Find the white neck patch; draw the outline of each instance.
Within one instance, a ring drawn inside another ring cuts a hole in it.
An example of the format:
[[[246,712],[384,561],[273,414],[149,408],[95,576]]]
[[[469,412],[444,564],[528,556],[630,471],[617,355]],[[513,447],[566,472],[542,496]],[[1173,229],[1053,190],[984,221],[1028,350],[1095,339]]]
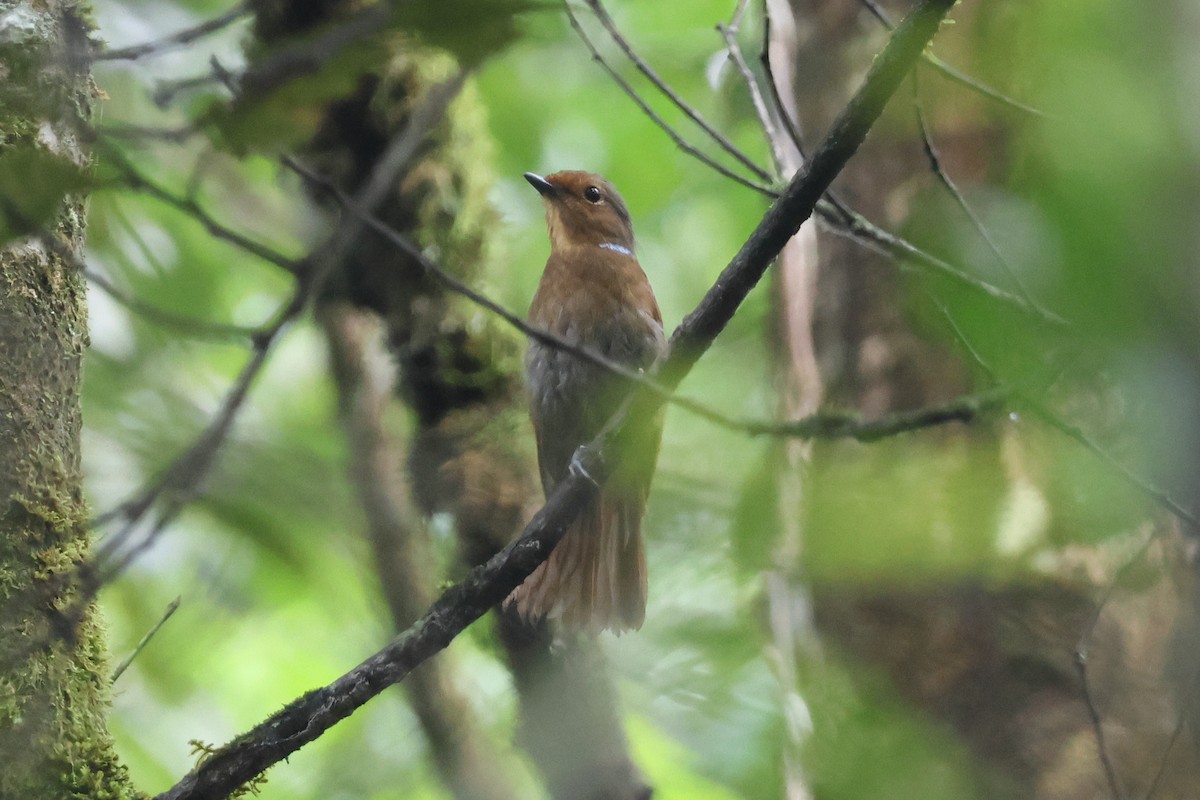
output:
[[[634,257],[633,251],[629,248],[621,244],[610,242],[601,242],[598,247],[625,255],[630,257]]]

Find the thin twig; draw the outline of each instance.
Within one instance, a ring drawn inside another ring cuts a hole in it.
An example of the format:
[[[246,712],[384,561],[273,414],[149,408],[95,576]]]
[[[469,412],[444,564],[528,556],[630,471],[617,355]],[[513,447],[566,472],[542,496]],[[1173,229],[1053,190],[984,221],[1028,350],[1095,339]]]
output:
[[[847,237],[859,244],[896,259],[903,270],[908,265],[917,265],[928,271],[941,275],[968,289],[1010,306],[1039,321],[1060,328],[1068,325],[1067,321],[1055,313],[1032,304],[1021,297],[975,276],[924,250],[904,239],[878,227],[861,215],[844,205],[838,207],[819,205],[817,211],[822,219],[830,223],[833,232]]]
[[[139,641],[132,652],[115,668],[110,679],[110,683],[115,683],[163,626],[179,607],[182,597],[176,597],[166,608],[163,615]]]
[[[786,102],[780,91],[780,81],[776,79],[770,57],[769,44],[771,40],[773,21],[768,8],[764,15],[764,24],[763,45],[760,52],[759,61],[766,77],[766,83],[771,94],[773,104],[792,144],[804,161],[806,152],[798,121],[793,114],[795,107],[794,101]],[[827,193],[827,197],[832,197],[832,193]]]
[[[164,109],[173,104],[177,96],[185,92],[206,87],[225,84],[221,73],[214,65],[215,59],[207,72],[202,73],[184,78],[158,81],[151,95],[152,102],[160,109]]]
[[[923,61],[945,77],[992,100],[1012,108],[1037,117],[1045,117],[1044,112],[1023,102],[1014,99],[947,64],[931,52],[928,51],[921,56]],[[893,31],[895,26],[887,12],[874,0],[860,0],[870,12],[889,32]]]
[[[1146,793],[1142,800],[1152,800],[1157,793],[1160,784],[1162,779],[1165,774],[1171,752],[1185,724],[1185,719],[1181,716],[1174,728],[1171,736],[1165,749],[1157,771]]]
[[[1076,649],[1073,659],[1083,698],[1095,736],[1099,758],[1106,776],[1106,780],[1114,800],[1124,800],[1124,794],[1120,788],[1115,770],[1108,752],[1100,715],[1091,691],[1087,674],[1087,660],[1088,654],[1086,648]]]
[[[570,24],[591,54],[592,60],[599,64],[618,86],[638,107],[646,116],[668,135],[672,142],[684,152],[700,161],[713,170],[743,186],[772,199],[779,193],[768,185],[747,178],[722,164],[687,141],[655,111],[648,104],[602,55],[580,24],[568,2],[564,6]]]
[[[771,175],[709,123],[673,90],[638,54],[620,32],[612,18],[599,0],[585,0],[585,1],[614,42],[646,78],[683,113],[706,133],[723,150],[752,172],[759,181],[771,181]],[[569,4],[564,3],[570,13]]]
[[[866,443],[952,422],[969,423],[976,421],[982,414],[996,411],[1001,408],[1008,395],[1004,390],[994,390],[986,393],[961,397],[945,405],[889,414],[875,420],[865,421],[856,413],[823,412],[796,420],[762,423],[746,423],[744,429],[748,434],[809,439],[826,439],[849,438]]]
[[[92,54],[95,61],[117,60],[133,60],[162,53],[189,44],[206,36],[221,30],[250,13],[252,5],[248,2],[241,2],[222,15],[204,22],[191,28],[180,31],[157,40],[113,50],[101,50]]]
[[[86,268],[84,274],[88,281],[131,312],[154,324],[174,329],[194,337],[222,341],[252,340],[263,332],[260,328],[213,322],[174,312],[147,302],[113,284],[106,276]]]
[[[298,274],[301,262],[263,243],[238,232],[216,219],[194,197],[176,195],[143,174],[116,147],[103,147],[108,158],[114,162],[114,166],[123,177],[126,185],[135,190],[146,194],[182,212],[202,225],[209,234],[292,274]]]
[[[446,646],[461,632],[509,593],[544,560],[598,488],[588,475],[602,481],[612,469],[612,454],[628,437],[636,435],[662,402],[640,388],[598,438],[575,454],[578,468],[559,483],[519,539],[437,599],[425,615],[392,643],[331,684],[305,694],[235,741],[215,752],[157,800],[180,800],[224,796],[312,741]],[[782,194],[703,300],[672,335],[670,352],[656,376],[672,391],[719,334],[786,243],[811,214],[817,201],[859,145],[889,98],[932,36],[954,0],[924,0],[902,25],[873,64],[865,83],[835,124],[832,133]]]
[[[986,227],[970,205],[958,187],[945,170],[926,121],[923,105],[920,94],[918,74],[914,71],[911,80],[914,113],[923,149],[932,172],[970,221],[978,234],[988,247],[1022,298],[1032,306],[1038,305],[1027,289],[1014,268],[1002,252]]]
[[[251,386],[264,367],[269,353],[288,324],[294,320],[306,304],[310,282],[298,282],[292,297],[276,314],[274,319],[255,340],[251,355],[223,400],[220,409],[197,439],[156,479],[131,498],[95,520],[94,524],[101,525],[121,517],[124,522],[121,528],[107,538],[97,550],[94,559],[99,586],[111,580],[132,562],[133,558],[154,543],[158,535],[196,495],[198,487],[210,469],[248,395]],[[160,514],[156,523],[140,542],[118,558],[117,553],[136,532],[136,526],[160,497],[165,494],[170,494],[167,509]]]
[[[729,25],[719,24],[715,27],[725,42],[727,52],[742,78],[773,156],[777,175],[786,161],[780,149],[782,141],[778,133],[757,81],[745,59],[737,40],[737,28],[735,23]],[[742,6],[739,6],[739,13],[734,17],[739,19]]]
[[[1103,611],[1121,580],[1136,563],[1141,560],[1156,537],[1155,531],[1151,531],[1132,556],[1114,574],[1092,614],[1076,646],[1073,656],[1073,661],[1080,686],[1081,696],[1089,717],[1097,747],[1098,757],[1114,800],[1124,800],[1125,795],[1119,784],[1118,777],[1107,746],[1101,715],[1092,692],[1088,672],[1088,664],[1090,652],[1090,643]]]
[[[1085,448],[1126,482],[1158,505],[1192,526],[1200,527],[1200,519],[1192,512],[1184,508],[1167,493],[1136,473],[1110,453],[1076,425],[1067,422],[1052,411],[1031,392],[1014,390],[1011,395],[1014,401],[1028,410],[1045,424]],[[956,338],[971,358],[996,384],[1001,382],[991,366],[971,343],[948,309],[937,297],[930,293],[931,299],[949,325]]]
[[[991,284],[923,250],[910,242],[880,228],[827,192],[817,206],[816,215],[835,232],[848,238],[856,243],[897,260],[903,265],[914,264],[942,275],[969,289],[1011,306],[1054,326],[1063,326],[1067,323],[1057,314],[1030,304],[1021,297]],[[648,105],[640,95],[603,57],[579,24],[568,4],[566,10],[569,21],[597,63],[608,73],[627,96],[684,152],[725,177],[772,200],[778,198],[778,192],[770,186],[747,179],[726,167],[692,145]],[[686,113],[699,115],[672,91],[670,96],[683,105]],[[798,138],[793,126],[789,125],[790,134]]]

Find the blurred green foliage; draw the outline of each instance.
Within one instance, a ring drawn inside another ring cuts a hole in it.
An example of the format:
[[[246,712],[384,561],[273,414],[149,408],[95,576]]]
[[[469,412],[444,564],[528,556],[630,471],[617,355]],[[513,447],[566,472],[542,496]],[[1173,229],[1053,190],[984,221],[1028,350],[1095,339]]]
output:
[[[1066,408],[1129,467],[1169,485],[1197,436],[1195,213],[1200,144],[1193,107],[1199,73],[1175,3],[1153,8],[1128,0],[996,3],[968,33],[947,26],[934,49],[1048,114],[1030,121],[926,74],[935,110],[962,104],[1012,131],[992,184],[968,187],[968,197],[1039,302],[1072,321],[1068,331],[1057,331],[955,285],[914,277],[904,304],[925,333],[958,346],[932,292],[996,376],[1050,403],[1098,375],[1097,405]],[[298,694],[340,675],[389,636],[352,493],[321,340],[308,324],[291,329],[258,382],[199,501],[103,597],[116,657],[128,652],[177,594],[183,605],[118,683],[113,725],[136,781],[149,792],[165,788],[193,765],[188,739],[222,744]],[[760,571],[771,566],[782,510],[775,485],[779,449],[672,411],[648,517],[651,603],[644,631],[605,643],[620,677],[634,754],[666,800],[780,796],[784,701],[767,655]],[[460,2],[450,18],[422,16],[427,38],[483,56],[477,79],[496,141],[504,267],[481,277],[478,286],[516,312],[527,306],[548,249],[539,201],[520,173],[577,167],[602,172],[622,189],[636,222],[640,252],[670,328],[693,306],[762,215],[764,201],[682,155],[591,61],[559,14],[538,9],[513,21],[498,1],[483,20]],[[885,444],[818,446],[804,509],[806,578],[820,584],[909,585],[1027,573],[1044,548],[1126,534],[1145,516],[1145,501],[1089,454],[1024,414],[972,437],[910,435]],[[165,330],[93,290],[91,352],[87,366],[85,464],[93,507],[108,509],[166,466],[201,430],[249,353],[243,345]],[[892,696],[885,684],[831,658],[805,671],[807,773],[818,798],[976,797],[979,777],[965,746]],[[291,278],[210,236],[200,225],[143,194],[105,187],[92,196],[88,263],[131,294],[173,313],[220,323],[259,326],[286,300]],[[328,224],[304,203],[296,181],[267,157],[230,155],[224,145],[281,147],[307,133],[322,92],[350,85],[375,51],[367,47],[254,107],[224,111],[223,139],[139,145],[136,164],[181,194],[192,191],[216,217],[293,255],[319,241]],[[443,798],[414,718],[392,691],[269,773],[263,798]],[[762,163],[768,157],[741,86],[728,68],[714,88],[705,77],[732,2],[614,2],[617,21],[662,76]],[[172,126],[195,118],[221,96],[206,88],[160,110],[148,97],[162,82],[204,73],[210,54],[237,70],[246,31],[236,27],[201,43],[135,63],[97,64],[105,125]],[[770,418],[774,408],[766,342],[767,292],[758,291],[682,388],[732,416]],[[962,215],[931,187],[905,234],[988,280],[1008,280]],[[98,1],[99,32],[115,46],[151,39],[219,12],[216,3]],[[510,738],[515,715],[510,681],[491,648],[472,635],[454,644],[470,698],[502,742]],[[19,185],[74,188],[77,176],[37,171],[18,154],[0,161],[0,193]],[[37,219],[45,216],[39,188],[21,196]],[[1019,463],[999,451],[1006,436],[1021,442]],[[454,545],[436,523],[444,561]]]

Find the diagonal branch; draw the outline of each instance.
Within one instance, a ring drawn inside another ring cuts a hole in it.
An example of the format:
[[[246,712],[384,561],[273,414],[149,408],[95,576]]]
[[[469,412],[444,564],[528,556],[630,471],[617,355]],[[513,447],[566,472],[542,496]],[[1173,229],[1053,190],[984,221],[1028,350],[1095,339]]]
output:
[[[149,178],[135,167],[129,159],[114,146],[104,146],[103,140],[98,140],[97,144],[103,147],[105,157],[111,160],[124,179],[124,185],[150,196],[190,217],[202,225],[211,236],[226,242],[262,260],[293,274],[299,274],[302,266],[300,262],[265,244],[235,230],[217,219],[194,197],[177,195]]]
[[[156,40],[113,50],[101,50],[92,55],[95,61],[117,60],[134,60],[168,51],[191,43],[227,27],[250,13],[250,3],[246,1],[239,3],[224,14],[189,28]]]
[[[767,181],[771,179],[770,174],[756,163],[700,115],[673,90],[640,56],[632,47],[616,26],[615,22],[599,0],[585,0],[609,35],[626,56],[647,79],[694,123],[698,126],[723,150],[748,169],[758,180]],[[569,14],[569,3],[564,3],[568,8]]]
[[[921,58],[924,62],[948,79],[1001,104],[1036,117],[1045,117],[1044,112],[1032,106],[1014,99],[947,64],[931,52],[925,52]],[[889,15],[876,0],[861,0],[868,10],[889,32],[894,31],[895,26]]]
[[[957,185],[945,171],[940,154],[933,141],[931,132],[927,123],[920,91],[918,73],[914,72],[911,79],[914,113],[922,146],[931,170],[969,220],[1017,290],[1021,297],[1035,307],[1037,304],[1012,265]]]
[[[104,275],[91,269],[85,269],[84,274],[89,283],[102,291],[114,301],[132,313],[140,316],[152,324],[173,329],[186,335],[198,338],[227,342],[232,341],[239,342],[252,341],[263,332],[260,328],[210,321],[165,309],[141,299],[135,294],[119,287]]]
[[[1199,529],[1200,519],[1196,513],[1185,508],[1167,492],[1119,460],[1078,426],[1063,419],[1038,398],[1036,393],[1025,391],[1013,391],[1010,397],[1049,427],[1082,446],[1129,485],[1136,489],[1152,501],[1178,518]],[[997,384],[1002,383],[993,368],[974,346],[943,303],[930,292],[931,299],[949,326],[955,338],[975,363]]]
[[[463,630],[506,596],[547,556],[598,487],[584,474],[602,478],[611,470],[612,451],[648,419],[663,401],[640,390],[593,444],[576,454],[581,467],[560,483],[519,539],[440,597],[419,621],[386,647],[332,683],[298,698],[251,731],[211,756],[171,789],[159,796],[159,800],[178,800],[223,796],[313,740],[389,686],[401,680],[419,663],[445,647]],[[934,34],[955,0],[924,0],[899,28],[874,63],[864,83],[817,152],[781,195],[703,300],[672,335],[670,353],[657,376],[673,390],[720,333],[786,242],[812,214],[819,198],[858,147],[905,75]]]

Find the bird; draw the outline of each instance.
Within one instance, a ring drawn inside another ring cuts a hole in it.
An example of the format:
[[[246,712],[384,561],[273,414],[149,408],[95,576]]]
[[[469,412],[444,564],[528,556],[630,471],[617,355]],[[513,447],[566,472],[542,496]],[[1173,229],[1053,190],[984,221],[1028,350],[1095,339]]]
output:
[[[650,283],[636,256],[634,235],[628,206],[611,183],[597,174],[570,169],[545,176],[526,172],[523,177],[542,195],[551,250],[528,314],[528,323],[635,371],[649,369],[666,351],[662,316]],[[638,446],[622,452],[619,464],[548,556],[506,600],[526,620],[556,619],[567,630],[595,633],[608,629],[616,633],[639,629],[644,621],[647,596],[647,572],[641,525],[661,440],[662,417],[648,423],[648,435],[639,437]],[[546,496],[570,473],[576,448],[591,441],[615,413],[628,388],[627,380],[562,348],[533,338],[526,355],[526,373],[541,482]]]

